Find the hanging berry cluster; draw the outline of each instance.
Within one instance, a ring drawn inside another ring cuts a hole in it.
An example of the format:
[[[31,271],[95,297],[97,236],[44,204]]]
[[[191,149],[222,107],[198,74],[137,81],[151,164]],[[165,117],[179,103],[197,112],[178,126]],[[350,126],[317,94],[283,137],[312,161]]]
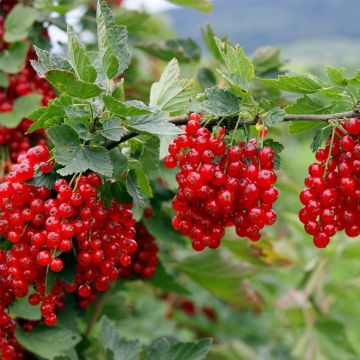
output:
[[[306,189],[301,192],[300,199],[304,206],[299,213],[299,217],[307,233],[313,236],[315,247],[324,248],[329,244],[330,238],[343,229],[349,237],[357,237],[360,233],[360,226],[359,222],[360,208],[360,118],[353,118],[346,122],[342,122],[340,127],[333,127],[332,133],[327,140],[326,147],[318,150],[315,155],[317,162],[309,166],[309,175],[305,180]]]
[[[153,276],[155,272],[156,266],[158,263],[158,256],[157,256],[159,249],[155,242],[155,238],[149,233],[147,229],[143,223],[140,222],[135,225],[136,235],[135,240],[136,240],[138,247],[136,251],[132,256],[132,260],[130,265],[120,270],[120,276],[124,278],[128,278],[132,277],[139,278],[149,278]]]
[[[184,129],[185,133],[178,136],[169,147],[169,155],[164,158],[164,165],[168,168],[175,168],[179,162],[180,168],[176,176],[179,186],[179,190],[173,200],[173,208],[177,213],[172,222],[174,228],[191,238],[194,250],[201,251],[207,247],[215,249],[219,246],[224,233],[225,227],[235,226],[237,235],[256,241],[261,238],[261,231],[265,225],[272,225],[276,219],[276,214],[272,207],[278,196],[278,191],[273,185],[277,179],[274,170],[274,151],[268,147],[259,147],[257,140],[253,138],[245,142],[240,142],[236,145],[227,146],[224,140],[225,128],[217,129],[215,135],[211,135],[210,131],[200,125],[200,115],[193,113]]]
[[[30,48],[27,55],[24,66],[18,74],[8,74],[9,84],[8,88],[0,88],[0,113],[5,113],[13,111],[14,101],[20,97],[35,93],[42,95],[42,104],[47,105],[50,100],[56,96],[48,83],[43,79],[39,78],[30,63],[30,59],[34,59],[35,55],[32,49]],[[32,145],[39,144],[44,144],[44,134],[41,130],[29,135],[24,135],[32,123],[29,119],[24,118],[22,122],[16,128],[8,128],[0,125],[0,145],[4,146],[2,162],[5,160],[5,170],[10,167],[10,162],[15,163],[19,155],[25,153]],[[10,45],[2,40],[5,32],[5,18],[1,13],[7,14],[16,3],[16,1],[8,1],[0,2],[0,51],[3,51]],[[43,36],[47,36],[46,30]]]
[[[106,291],[111,283],[117,279],[123,269],[131,264],[131,256],[137,251],[133,216],[130,206],[113,201],[109,208],[105,208],[97,197],[97,190],[102,183],[102,178],[95,173],[74,177],[72,183],[62,178],[55,181],[51,189],[30,185],[26,182],[32,179],[36,170],[49,174],[53,163],[49,158],[50,154],[45,146],[40,145],[29,149],[25,155],[19,156],[18,163],[13,166],[5,182],[0,184],[0,235],[12,243],[12,247],[7,251],[0,251],[0,278],[1,298],[0,309],[4,315],[4,307],[9,306],[15,298],[20,298],[27,295],[32,285],[36,291],[28,297],[31,305],[40,305],[45,324],[50,326],[56,323],[56,312],[63,308],[64,296],[66,292],[77,292],[80,308],[85,308],[96,299],[96,291]],[[53,273],[59,273],[64,270],[63,256],[75,250],[78,254],[75,271],[75,282],[67,283],[57,279],[48,294],[46,290],[47,271],[50,269]],[[8,323],[3,326],[11,332],[12,321],[9,317]]]

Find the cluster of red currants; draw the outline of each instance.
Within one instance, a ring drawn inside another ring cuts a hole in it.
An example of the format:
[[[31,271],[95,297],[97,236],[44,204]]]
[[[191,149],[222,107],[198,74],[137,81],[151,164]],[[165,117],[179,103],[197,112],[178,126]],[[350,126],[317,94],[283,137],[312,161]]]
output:
[[[135,239],[138,245],[138,249],[132,256],[132,261],[130,265],[120,270],[120,276],[124,278],[128,278],[132,277],[139,278],[149,278],[153,276],[155,272],[158,261],[158,256],[157,256],[159,249],[155,241],[155,238],[149,233],[147,229],[143,223],[140,222],[135,225],[136,235]]]
[[[257,140],[253,138],[245,142],[240,142],[236,145],[227,146],[224,140],[225,128],[217,128],[213,136],[206,127],[201,127],[199,114],[192,113],[188,122],[183,128],[185,133],[178,136],[169,147],[169,153],[163,161],[166,168],[175,168],[179,162],[180,168],[176,176],[179,186],[179,190],[173,200],[173,208],[177,213],[172,222],[174,228],[191,239],[194,250],[201,251],[206,247],[215,248],[219,246],[226,227],[235,226],[237,235],[255,241],[261,239],[261,230],[266,225],[272,225],[276,219],[276,214],[272,207],[278,196],[278,191],[273,185],[277,178],[274,172],[274,151],[269,147],[259,147]]]
[[[96,291],[106,291],[111,283],[120,276],[122,269],[130,265],[132,256],[137,250],[135,223],[131,210],[132,206],[113,201],[109,208],[105,208],[97,196],[97,190],[104,180],[96,173],[74,176],[71,183],[62,178],[56,180],[51,189],[29,185],[28,181],[33,179],[35,172],[49,173],[54,165],[46,146],[39,145],[29,149],[27,153],[19,156],[18,163],[13,166],[5,181],[0,184],[0,235],[11,243],[10,250],[0,250],[0,309],[4,319],[7,314],[4,309],[16,299],[28,295],[30,286],[36,291],[28,296],[29,304],[36,305],[41,304],[41,312],[47,325],[54,325],[57,321],[55,313],[63,308],[65,293],[75,292],[79,299],[79,307],[86,308],[96,297]],[[47,274],[50,269],[54,274],[64,270],[63,256],[71,254],[74,249],[77,253],[77,259],[73,258],[74,283],[68,283],[57,278],[47,294]],[[7,343],[0,330],[1,343]]]
[[[32,49],[29,49],[24,67],[18,74],[8,74],[9,84],[8,88],[0,88],[0,113],[4,113],[13,111],[14,102],[17,98],[34,93],[42,95],[42,104],[47,105],[50,100],[56,96],[48,83],[43,79],[39,78],[29,62],[35,55]],[[6,153],[7,161],[6,168],[10,167],[10,162],[15,163],[17,159],[18,155],[25,153],[32,145],[40,143],[39,141],[44,141],[44,135],[42,130],[29,135],[25,135],[32,122],[25,118],[16,128],[8,128],[0,125],[0,144],[7,147]],[[0,5],[0,51],[4,50],[10,45],[2,40],[5,32],[5,19],[1,14],[1,12],[7,13],[16,2],[10,1],[3,1]]]
[[[301,192],[300,199],[304,206],[299,213],[299,219],[304,225],[306,232],[313,236],[315,247],[322,248],[327,246],[331,238],[339,231],[344,230],[349,237],[357,237],[360,233],[359,217],[360,213],[360,118],[353,118],[348,121],[341,122],[341,127],[337,127],[327,140],[326,147],[318,150],[315,155],[317,162],[309,166],[309,175],[305,180],[306,189]]]

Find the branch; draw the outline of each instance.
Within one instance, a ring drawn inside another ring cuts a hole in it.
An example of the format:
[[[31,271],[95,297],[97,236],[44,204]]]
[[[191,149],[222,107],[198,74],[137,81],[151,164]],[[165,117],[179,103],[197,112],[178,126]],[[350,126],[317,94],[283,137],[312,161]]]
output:
[[[327,122],[334,119],[338,119],[349,118],[359,116],[359,113],[356,109],[351,111],[343,112],[331,114],[322,114],[318,115],[312,114],[291,114],[285,115],[282,121],[286,122],[289,121],[314,121]],[[139,134],[133,132],[129,132],[124,135],[119,141],[109,141],[105,144],[107,149],[111,149],[115,147],[121,143],[126,141]],[[180,116],[174,117],[169,118],[169,122],[177,126],[184,125],[188,122],[188,115],[184,115]],[[239,125],[254,125],[258,122],[259,118],[258,116],[253,119],[240,119]],[[207,126],[211,127],[219,122],[219,118],[215,118],[208,122]],[[233,117],[228,120],[237,121],[238,117]]]

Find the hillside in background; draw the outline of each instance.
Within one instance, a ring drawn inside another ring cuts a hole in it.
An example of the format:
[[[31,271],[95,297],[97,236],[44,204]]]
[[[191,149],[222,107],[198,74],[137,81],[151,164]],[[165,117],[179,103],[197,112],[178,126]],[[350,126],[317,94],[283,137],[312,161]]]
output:
[[[269,45],[275,45],[283,48],[285,57],[296,59],[296,63],[289,64],[293,67],[311,67],[326,63],[352,67],[360,62],[360,30],[359,25],[360,1],[356,0],[214,0],[214,12],[210,14],[202,14],[192,10],[182,9],[169,11],[179,36],[184,37],[192,37],[201,43],[200,28],[211,22],[217,35],[229,35],[230,40],[234,43],[239,43],[250,53],[260,46]]]

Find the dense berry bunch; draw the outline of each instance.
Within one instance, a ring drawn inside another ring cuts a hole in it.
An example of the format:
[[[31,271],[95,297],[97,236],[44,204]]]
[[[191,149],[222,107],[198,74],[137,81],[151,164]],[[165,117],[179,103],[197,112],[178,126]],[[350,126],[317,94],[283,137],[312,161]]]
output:
[[[225,227],[235,226],[237,235],[256,241],[261,238],[261,229],[266,225],[272,225],[276,219],[276,212],[271,208],[278,196],[278,191],[273,185],[277,179],[274,170],[274,151],[268,147],[260,147],[255,138],[232,146],[227,146],[224,140],[225,128],[217,129],[215,135],[211,135],[210,131],[200,125],[200,118],[198,114],[191,114],[190,119],[184,128],[185,134],[179,135],[169,147],[169,155],[164,159],[164,163],[167,168],[175,168],[179,162],[180,168],[176,178],[180,188],[173,200],[173,207],[177,214],[173,219],[174,228],[180,230],[182,234],[191,238],[194,250],[201,251],[206,247],[215,248],[219,246]]]
[[[316,154],[316,162],[309,166],[309,175],[305,180],[306,189],[301,192],[300,199],[304,206],[299,213],[299,217],[305,228],[306,232],[314,237],[315,246],[322,248],[327,246],[331,237],[337,232],[343,230],[349,237],[357,237],[360,233],[359,217],[360,213],[360,118],[352,118],[347,122],[343,122],[342,126],[346,133],[339,128],[335,129],[334,136],[330,136],[326,143],[326,147],[318,150]]]
[[[147,229],[143,223],[137,223],[135,227],[136,231],[136,235],[135,239],[138,245],[138,249],[132,256],[132,260],[131,264],[127,267],[122,269],[120,275],[125,278],[135,277],[136,278],[149,278],[153,276],[158,262],[158,256],[157,256],[159,249],[155,242],[155,238],[149,233]]]
[[[29,303],[33,305],[40,304],[45,324],[50,326],[56,323],[56,313],[64,307],[64,297],[66,292],[76,292],[81,307],[85,308],[95,299],[96,291],[106,291],[111,283],[117,279],[123,266],[129,266],[132,256],[137,250],[137,243],[135,237],[134,221],[130,206],[113,201],[109,208],[105,208],[97,197],[97,189],[102,183],[101,177],[94,173],[74,178],[75,188],[65,179],[59,179],[54,182],[51,190],[45,187],[37,187],[26,183],[33,178],[36,169],[46,174],[50,172],[53,164],[49,159],[49,150],[44,146],[39,145],[29,149],[25,155],[21,155],[4,182],[0,184],[0,235],[13,245],[8,251],[0,250],[0,311],[12,303],[14,299],[27,296],[30,286],[34,286],[35,292],[29,296]],[[56,274],[64,269],[63,257],[71,253],[75,249],[77,254],[77,262],[75,270],[75,280],[72,284],[56,280],[48,294],[46,290],[46,277],[49,270]]]

